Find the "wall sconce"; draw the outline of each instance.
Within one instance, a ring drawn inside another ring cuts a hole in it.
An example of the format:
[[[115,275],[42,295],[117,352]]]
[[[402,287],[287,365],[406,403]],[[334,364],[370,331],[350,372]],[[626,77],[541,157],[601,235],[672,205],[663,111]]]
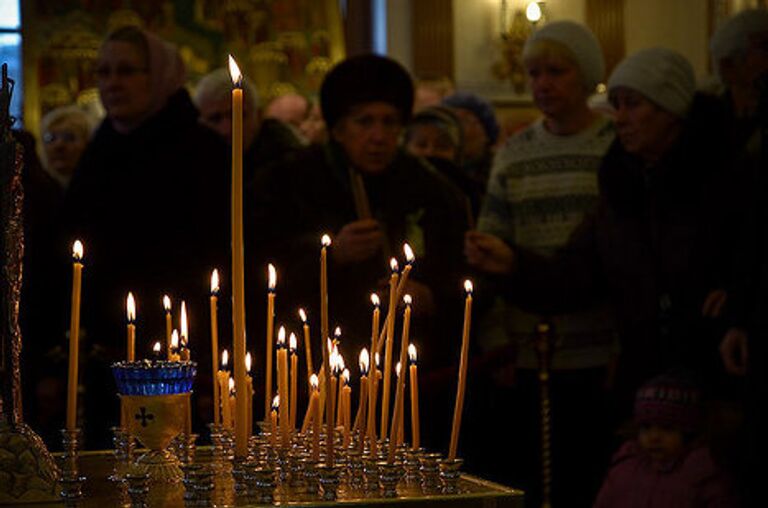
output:
[[[495,62],[492,67],[492,72],[497,79],[510,82],[515,92],[519,94],[524,93],[526,86],[526,73],[521,60],[522,52],[525,42],[538,23],[545,19],[543,2],[532,1],[527,4],[525,11],[521,9],[516,9],[512,16],[511,23],[508,23],[507,0],[502,0],[500,6],[501,33],[498,44],[500,49],[501,56],[500,60]]]

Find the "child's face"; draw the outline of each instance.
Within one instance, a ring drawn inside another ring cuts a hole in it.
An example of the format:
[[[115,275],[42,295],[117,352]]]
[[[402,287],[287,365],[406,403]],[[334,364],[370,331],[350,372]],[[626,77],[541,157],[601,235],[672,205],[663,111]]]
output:
[[[669,462],[679,457],[684,450],[684,437],[682,431],[666,426],[645,424],[641,427],[638,436],[638,441],[643,450],[656,462]]]

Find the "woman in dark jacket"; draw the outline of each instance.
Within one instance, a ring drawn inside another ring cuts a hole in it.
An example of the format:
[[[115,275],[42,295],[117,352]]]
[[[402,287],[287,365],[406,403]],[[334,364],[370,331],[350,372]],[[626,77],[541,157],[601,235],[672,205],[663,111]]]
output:
[[[98,87],[107,115],[83,156],[65,199],[66,238],[62,250],[69,249],[74,238],[81,238],[85,247],[82,320],[85,349],[105,362],[126,359],[125,320],[125,298],[131,290],[138,301],[136,359],[149,357],[153,342],[165,338],[162,299],[165,293],[173,299],[175,317],[182,298],[186,300],[190,316],[190,348],[201,369],[210,366],[207,338],[207,300],[210,272],[217,265],[221,270],[228,251],[228,151],[216,134],[197,123],[197,113],[184,86],[185,71],[176,48],[147,32],[132,27],[117,29],[102,45],[96,71]],[[84,369],[84,376],[99,375],[98,382],[86,384],[90,392],[103,385],[112,390],[109,370]],[[89,398],[93,403],[116,408],[114,391]],[[105,445],[105,423],[92,424],[94,444]],[[206,383],[198,383],[197,390],[208,388]]]
[[[632,395],[642,381],[672,367],[687,367],[710,381],[724,372],[718,349],[727,367],[745,358],[745,334],[735,327],[742,325],[738,267],[748,266],[737,262],[747,217],[739,176],[726,170],[730,155],[725,136],[716,131],[720,125],[716,101],[695,94],[694,76],[689,63],[680,55],[662,47],[640,51],[619,64],[609,81],[610,98],[616,110],[617,138],[600,168],[601,201],[571,237],[569,244],[552,260],[507,245],[494,237],[474,232],[467,235],[466,250],[471,264],[486,272],[511,274],[510,294],[519,304],[544,313],[575,309],[606,297],[614,303],[622,348],[616,390],[626,415]]]

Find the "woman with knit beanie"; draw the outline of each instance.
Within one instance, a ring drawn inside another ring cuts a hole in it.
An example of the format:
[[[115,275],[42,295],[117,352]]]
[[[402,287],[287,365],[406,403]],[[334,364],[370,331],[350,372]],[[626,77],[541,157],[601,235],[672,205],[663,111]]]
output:
[[[505,275],[510,298],[523,307],[544,314],[578,309],[607,296],[612,303],[621,347],[616,386],[618,417],[628,417],[633,395],[642,381],[672,367],[687,367],[705,381],[705,394],[711,395],[725,386],[725,373],[740,373],[746,360],[743,308],[740,295],[741,269],[750,265],[737,257],[745,251],[742,232],[748,230],[748,212],[743,205],[745,193],[737,175],[726,169],[731,159],[716,99],[696,95],[693,70],[685,58],[670,49],[652,48],[637,52],[618,65],[608,82],[609,96],[616,110],[617,137],[599,169],[600,202],[575,231],[566,245],[550,258],[477,232],[467,234],[465,250],[471,264],[488,272]]]

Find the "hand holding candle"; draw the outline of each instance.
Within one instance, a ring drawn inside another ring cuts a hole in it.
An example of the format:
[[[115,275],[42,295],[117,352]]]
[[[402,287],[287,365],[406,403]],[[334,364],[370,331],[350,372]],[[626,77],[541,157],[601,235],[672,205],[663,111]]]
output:
[[[80,240],[75,240],[73,247],[73,275],[71,305],[68,370],[67,401],[66,426],[67,430],[72,431],[76,429],[77,397],[79,354],[79,333],[81,297],[83,246]]]
[[[466,383],[469,347],[469,341],[471,322],[472,296],[473,287],[471,281],[467,280],[464,283],[466,294],[461,352],[458,381],[454,412],[450,445],[448,459],[452,460],[456,458],[458,440],[460,429],[464,398]]]
[[[136,306],[133,294],[129,292],[126,300],[127,322],[127,359],[130,363],[135,360],[135,332]]]

